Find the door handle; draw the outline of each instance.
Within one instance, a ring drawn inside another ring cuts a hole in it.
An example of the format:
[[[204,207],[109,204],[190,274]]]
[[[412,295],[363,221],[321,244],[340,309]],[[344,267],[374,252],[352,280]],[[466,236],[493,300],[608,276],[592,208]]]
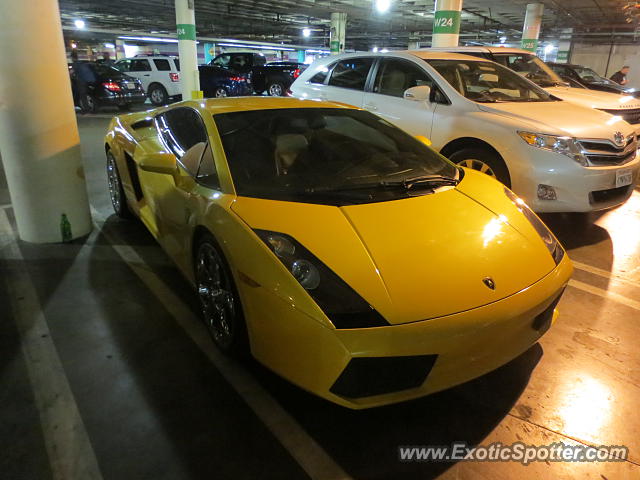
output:
[[[147,76],[147,77],[152,75],[150,74],[143,74],[143,76]]]
[[[377,105],[369,103],[364,105],[364,109],[372,111],[377,111],[378,108]]]

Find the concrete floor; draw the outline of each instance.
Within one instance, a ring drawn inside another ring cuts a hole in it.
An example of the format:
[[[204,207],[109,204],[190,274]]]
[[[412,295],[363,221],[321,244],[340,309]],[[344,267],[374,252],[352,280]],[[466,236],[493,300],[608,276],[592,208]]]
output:
[[[90,237],[72,244],[40,246],[21,243],[16,247],[0,234],[0,311],[0,479],[65,478],[56,459],[68,445],[58,431],[76,411],[78,426],[68,441],[80,443],[86,431],[85,449],[73,450],[74,461],[95,466],[94,472],[76,478],[133,479],[296,479],[300,478],[407,479],[454,478],[471,479],[640,479],[640,349],[636,346],[640,333],[640,190],[624,206],[604,214],[545,216],[577,265],[574,280],[561,301],[559,322],[534,347],[504,367],[465,385],[409,403],[356,412],[334,406],[293,387],[250,360],[238,365],[221,358],[204,337],[197,319],[196,296],[141,224],[121,221],[112,216],[106,185],[102,139],[110,114],[78,117],[91,204],[98,224]],[[629,446],[629,461],[602,463],[535,463],[525,467],[517,463],[474,462],[444,463],[403,463],[398,461],[398,445],[448,445],[455,441],[486,445],[494,442],[542,445],[560,441],[570,444]],[[70,387],[63,404],[65,416],[50,423],[42,393],[49,379],[32,371],[34,353],[25,345],[24,312],[28,312],[27,331],[42,322],[41,342],[62,365],[53,376]],[[12,225],[14,217],[0,170],[0,204]]]

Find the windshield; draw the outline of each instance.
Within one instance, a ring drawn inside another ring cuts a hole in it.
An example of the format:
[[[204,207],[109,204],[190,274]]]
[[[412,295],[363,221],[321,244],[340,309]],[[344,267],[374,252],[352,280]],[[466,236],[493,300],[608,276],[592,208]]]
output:
[[[574,70],[583,81],[590,83],[611,83],[611,81],[607,79],[602,77],[593,70],[589,68],[585,67],[573,67]]]
[[[548,93],[527,81],[512,71],[496,63],[470,60],[440,60],[428,60],[429,64],[441,75],[460,93],[467,98],[476,102],[484,103],[507,102],[539,102],[552,100]]]
[[[123,77],[125,76],[122,71],[118,70],[116,67],[103,64],[92,63],[88,63],[91,69],[98,75],[102,77]]]
[[[213,115],[220,135],[237,194],[244,196],[289,201],[338,205],[384,201],[433,192],[440,181],[442,185],[454,183],[458,173],[457,168],[426,145],[371,113],[357,110],[330,108],[295,108],[236,112]],[[420,183],[425,176],[433,176],[432,183]]]
[[[510,53],[506,54],[498,53],[494,53],[493,55],[497,62],[502,64],[513,70],[542,87],[550,87],[554,86],[565,85],[565,83],[557,73],[556,73],[538,57],[534,54],[520,53]]]

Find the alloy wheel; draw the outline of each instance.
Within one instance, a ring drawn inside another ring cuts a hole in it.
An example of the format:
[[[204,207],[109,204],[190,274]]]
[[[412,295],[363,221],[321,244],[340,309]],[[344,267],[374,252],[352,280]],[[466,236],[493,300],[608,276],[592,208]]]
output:
[[[204,321],[214,340],[222,349],[228,348],[234,340],[235,331],[234,331],[236,312],[235,298],[232,289],[232,283],[220,255],[214,246],[206,242],[199,246],[196,263],[196,275],[198,291]]]
[[[151,93],[151,101],[155,104],[160,104],[164,103],[164,95],[162,91],[158,88],[155,88]]]
[[[282,86],[278,83],[274,83],[269,86],[269,95],[272,96],[282,96],[283,91]]]
[[[476,159],[467,159],[456,163],[460,166],[479,171],[479,172],[484,173],[496,179],[496,175],[492,168],[486,163],[480,160]]]
[[[115,161],[113,155],[109,152],[107,155],[107,170],[108,186],[112,205],[116,213],[119,213],[121,209],[121,195],[120,197],[121,187],[120,180]]]
[[[216,98],[220,98],[227,97],[228,95],[226,89],[222,88],[217,88],[215,91],[214,95]]]

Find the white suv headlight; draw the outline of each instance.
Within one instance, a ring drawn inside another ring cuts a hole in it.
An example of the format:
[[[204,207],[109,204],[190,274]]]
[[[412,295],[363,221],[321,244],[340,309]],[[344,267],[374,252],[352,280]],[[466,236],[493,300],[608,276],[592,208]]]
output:
[[[558,136],[527,132],[522,131],[518,131],[518,135],[528,144],[535,147],[561,154],[567,156],[583,166],[587,166],[587,160],[577,142],[573,138],[565,136]]]

